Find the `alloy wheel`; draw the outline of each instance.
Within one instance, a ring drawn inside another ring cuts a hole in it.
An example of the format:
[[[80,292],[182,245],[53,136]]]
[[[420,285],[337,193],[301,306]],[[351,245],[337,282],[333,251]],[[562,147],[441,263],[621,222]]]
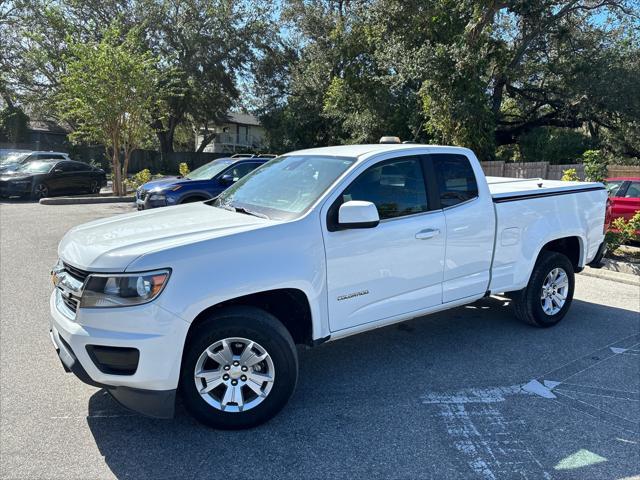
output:
[[[218,410],[226,412],[242,412],[252,409],[264,401],[273,387],[275,372],[273,360],[267,351],[257,343],[245,338],[233,337],[216,341],[201,353],[195,366],[194,377],[196,388],[203,400]]]
[[[542,286],[540,299],[542,308],[545,314],[551,316],[557,314],[563,307],[567,299],[569,288],[569,280],[567,274],[564,269],[558,267],[551,270],[545,279]]]
[[[34,188],[34,196],[39,199],[40,198],[45,198],[48,194],[48,188],[45,184],[39,183],[41,184],[37,184]]]

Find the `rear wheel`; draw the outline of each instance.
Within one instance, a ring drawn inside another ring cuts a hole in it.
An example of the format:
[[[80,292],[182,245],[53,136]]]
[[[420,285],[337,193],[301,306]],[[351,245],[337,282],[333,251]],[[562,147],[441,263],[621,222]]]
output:
[[[298,366],[297,353],[291,336],[284,326],[273,316],[259,309],[250,307],[231,307],[215,313],[198,325],[190,334],[186,344],[181,373],[180,389],[185,405],[195,418],[211,427],[223,429],[237,429],[250,428],[265,422],[277,414],[284,406],[293,392],[297,379]]]
[[[575,282],[573,265],[567,257],[559,253],[547,251],[542,251],[538,259],[526,288],[510,295],[512,299],[516,316],[524,322],[541,327],[549,327],[555,325],[566,315],[573,298]]]

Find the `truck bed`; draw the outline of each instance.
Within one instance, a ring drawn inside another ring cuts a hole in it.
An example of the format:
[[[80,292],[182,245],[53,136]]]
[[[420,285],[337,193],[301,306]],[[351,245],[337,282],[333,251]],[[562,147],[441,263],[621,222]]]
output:
[[[505,177],[486,177],[490,192],[495,202],[514,201],[530,198],[570,194],[585,191],[601,190],[605,188],[602,184],[594,182],[570,182],[555,180],[545,180],[540,178],[530,179],[525,179]]]

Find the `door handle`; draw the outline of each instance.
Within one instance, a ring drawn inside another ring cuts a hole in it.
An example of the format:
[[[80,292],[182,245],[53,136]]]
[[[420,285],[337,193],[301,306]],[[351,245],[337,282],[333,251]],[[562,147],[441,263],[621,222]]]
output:
[[[430,239],[440,234],[440,230],[438,229],[426,229],[419,231],[415,236],[416,239],[423,240]]]

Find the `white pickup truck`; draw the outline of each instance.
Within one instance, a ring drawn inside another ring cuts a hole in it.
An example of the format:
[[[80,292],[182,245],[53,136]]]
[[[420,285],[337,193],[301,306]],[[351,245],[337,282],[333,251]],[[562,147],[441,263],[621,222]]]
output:
[[[216,428],[248,428],[274,417],[293,393],[298,375],[296,344],[314,345],[476,301],[490,294],[505,294],[512,299],[516,316],[535,326],[548,327],[563,319],[572,301],[575,273],[603,253],[607,191],[602,184],[485,177],[475,156],[469,149],[442,146],[381,144],[329,147],[295,152],[275,158],[236,183],[215,200],[112,217],[77,226],[67,233],[59,245],[59,260],[52,273],[55,289],[50,299],[52,340],[66,369],[87,383],[105,388],[124,406],[155,417],[172,417],[177,391],[196,419]]]

